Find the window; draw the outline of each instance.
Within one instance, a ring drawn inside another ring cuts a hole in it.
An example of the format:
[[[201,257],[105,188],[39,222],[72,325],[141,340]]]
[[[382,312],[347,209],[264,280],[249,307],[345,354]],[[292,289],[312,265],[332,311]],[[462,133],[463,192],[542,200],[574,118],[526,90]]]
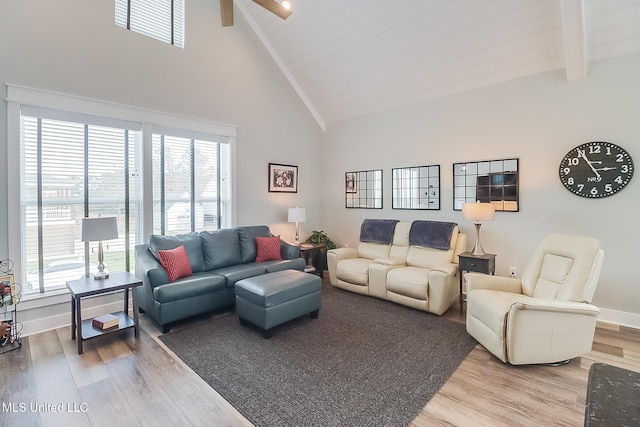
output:
[[[231,228],[230,156],[229,144],[212,141],[158,134],[153,134],[154,204],[154,234],[176,234],[207,229]]]
[[[115,21],[116,25],[182,48],[184,47],[183,0],[115,0]]]
[[[103,242],[106,263],[110,272],[134,270],[134,245],[146,242],[150,234],[165,234],[231,227],[235,225],[232,171],[236,129],[232,126],[149,110],[11,85],[7,85],[7,175],[9,180],[8,239],[9,253],[26,297],[64,289],[67,280],[78,278],[97,269],[97,243],[81,242],[81,218],[89,216],[116,216],[118,223],[119,238]]]
[[[98,125],[85,122],[53,119],[41,115],[23,115],[21,120],[22,162],[21,180],[22,184],[21,199],[22,263],[27,279],[23,286],[25,294],[34,293],[64,288],[66,281],[84,277],[88,265],[96,265],[97,242],[86,243],[81,241],[82,218],[88,216],[116,216],[118,224],[119,238],[105,243],[105,262],[112,271],[131,270],[133,246],[140,231],[140,182],[137,174],[139,158],[137,154],[141,139],[141,131],[133,129]]]

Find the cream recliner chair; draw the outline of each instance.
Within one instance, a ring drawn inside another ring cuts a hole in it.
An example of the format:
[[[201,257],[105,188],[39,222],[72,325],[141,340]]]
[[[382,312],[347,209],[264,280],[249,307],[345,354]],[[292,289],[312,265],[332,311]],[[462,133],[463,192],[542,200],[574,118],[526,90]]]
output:
[[[465,273],[467,284],[467,304],[466,326],[468,333],[502,361],[515,365],[563,362],[591,351],[599,309],[590,304],[598,282],[604,254],[597,240],[585,237],[554,234],[546,237],[541,243],[524,271],[521,279],[493,276],[476,273]]]

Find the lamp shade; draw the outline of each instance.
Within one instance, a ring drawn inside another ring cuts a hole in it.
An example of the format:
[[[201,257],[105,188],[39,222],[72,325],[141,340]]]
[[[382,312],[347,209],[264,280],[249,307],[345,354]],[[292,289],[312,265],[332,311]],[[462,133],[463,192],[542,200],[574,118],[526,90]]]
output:
[[[294,208],[289,208],[288,211],[288,222],[305,222],[306,220],[306,212],[305,208],[300,208],[296,207]]]
[[[118,238],[118,234],[116,217],[96,217],[94,218],[83,218],[82,223],[82,241],[87,242],[109,240]]]
[[[475,203],[463,203],[462,208],[463,218],[467,220],[471,220],[476,222],[485,221],[493,221],[495,214],[495,206],[491,203],[483,203],[477,202]]]

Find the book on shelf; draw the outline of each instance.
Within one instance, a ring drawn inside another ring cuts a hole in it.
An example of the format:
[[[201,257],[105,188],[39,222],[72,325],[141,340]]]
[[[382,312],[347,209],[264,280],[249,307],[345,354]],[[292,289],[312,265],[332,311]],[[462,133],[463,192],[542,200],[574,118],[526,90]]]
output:
[[[13,280],[13,275],[0,276],[0,306],[7,306],[12,305],[17,301],[15,284]]]
[[[105,314],[92,319],[92,325],[99,329],[108,329],[119,325],[119,318],[111,314]]]

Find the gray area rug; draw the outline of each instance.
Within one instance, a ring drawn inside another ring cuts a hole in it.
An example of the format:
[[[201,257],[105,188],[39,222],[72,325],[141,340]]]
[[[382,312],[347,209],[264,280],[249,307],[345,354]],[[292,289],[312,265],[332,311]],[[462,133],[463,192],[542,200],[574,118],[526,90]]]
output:
[[[271,339],[265,340],[256,328],[240,326],[235,313],[184,323],[159,337],[172,351],[256,426],[402,426],[410,423],[445,382],[477,342],[467,334],[464,325],[427,313],[371,297],[354,294],[324,284],[322,306],[318,319],[303,317],[276,328]]]

